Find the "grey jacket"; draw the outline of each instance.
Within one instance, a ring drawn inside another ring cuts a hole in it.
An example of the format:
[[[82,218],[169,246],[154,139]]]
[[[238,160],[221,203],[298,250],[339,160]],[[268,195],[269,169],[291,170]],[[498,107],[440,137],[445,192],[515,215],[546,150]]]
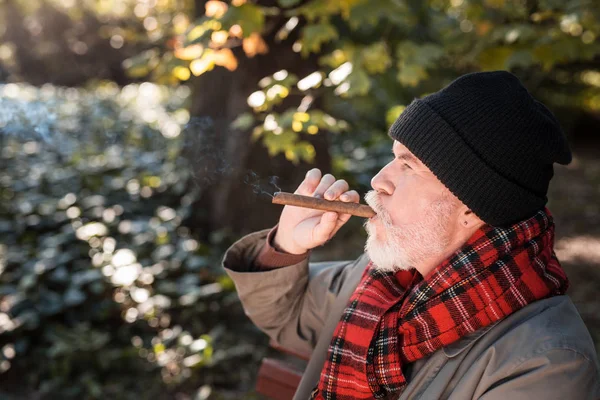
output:
[[[600,368],[592,339],[577,310],[568,296],[558,296],[535,302],[494,324],[478,331],[406,367],[407,387],[396,399],[473,399],[496,400],[541,399],[600,399]],[[306,260],[294,265],[268,271],[258,271],[253,262],[264,244],[269,230],[263,230],[243,237],[228,249],[223,260],[223,266],[234,282],[247,315],[261,330],[283,346],[312,354],[294,399],[306,400],[319,379],[332,335],[349,298],[357,286],[368,259],[364,254],[354,261],[312,263]]]

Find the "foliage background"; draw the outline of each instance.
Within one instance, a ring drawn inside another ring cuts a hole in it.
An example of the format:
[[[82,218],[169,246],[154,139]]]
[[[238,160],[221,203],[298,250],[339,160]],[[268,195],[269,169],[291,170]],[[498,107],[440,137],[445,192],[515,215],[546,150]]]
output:
[[[599,302],[595,295],[600,273],[600,169],[597,132],[600,122],[600,6],[581,0],[322,0],[234,1],[168,0],[0,0],[0,389],[5,398],[167,398],[190,399],[255,396],[251,391],[258,362],[267,351],[266,340],[246,319],[230,281],[223,274],[219,262],[225,248],[243,234],[275,224],[280,210],[268,205],[264,192],[293,190],[313,165],[345,179],[361,193],[367,192],[372,175],[391,158],[387,128],[412,99],[436,91],[464,72],[505,69],[517,74],[530,91],[557,113],[576,154],[571,166],[557,168],[548,199],[557,221],[557,252],[572,280],[571,294],[597,344],[600,340]],[[315,251],[315,260],[358,257],[365,239],[359,220],[353,220],[326,246]]]

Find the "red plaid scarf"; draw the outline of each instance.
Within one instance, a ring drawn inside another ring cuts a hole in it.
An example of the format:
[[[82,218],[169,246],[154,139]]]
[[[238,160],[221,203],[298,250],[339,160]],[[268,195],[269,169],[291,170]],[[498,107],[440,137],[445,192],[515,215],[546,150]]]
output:
[[[566,292],[568,280],[553,251],[554,225],[550,211],[545,207],[532,217],[505,229],[484,225],[457,251],[424,279],[414,271],[381,272],[370,262],[336,328],[328,350],[328,357],[322,370],[319,383],[311,395],[311,399],[355,399],[382,398],[392,393],[399,394],[407,384],[401,367],[429,355],[468,334],[491,324],[537,300]]]

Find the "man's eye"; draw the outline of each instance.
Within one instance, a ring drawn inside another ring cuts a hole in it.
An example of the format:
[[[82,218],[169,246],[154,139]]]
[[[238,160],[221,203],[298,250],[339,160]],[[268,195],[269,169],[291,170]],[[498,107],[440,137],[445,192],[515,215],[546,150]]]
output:
[[[406,163],[405,163],[402,165],[408,168],[411,169],[413,168],[409,167],[411,166]]]

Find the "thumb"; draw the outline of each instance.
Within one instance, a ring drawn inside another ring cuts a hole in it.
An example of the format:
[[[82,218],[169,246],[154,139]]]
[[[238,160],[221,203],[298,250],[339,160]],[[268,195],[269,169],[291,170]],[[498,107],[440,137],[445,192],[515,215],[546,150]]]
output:
[[[313,242],[324,243],[329,240],[336,227],[338,216],[336,212],[325,212],[321,217],[320,223],[313,229]]]

